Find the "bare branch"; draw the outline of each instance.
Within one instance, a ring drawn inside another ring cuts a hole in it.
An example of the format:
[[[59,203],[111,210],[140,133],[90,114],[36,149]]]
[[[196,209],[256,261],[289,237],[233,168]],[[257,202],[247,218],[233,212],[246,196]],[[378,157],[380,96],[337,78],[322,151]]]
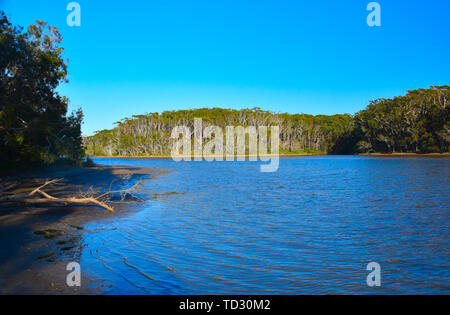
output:
[[[4,192],[6,195],[0,197],[0,202],[4,201],[9,202],[22,202],[30,204],[58,203],[83,205],[92,204],[103,208],[111,212],[115,212],[115,211],[110,204],[117,203],[122,203],[129,199],[133,199],[133,201],[144,201],[131,193],[138,188],[139,182],[127,189],[113,191],[111,190],[112,182],[108,191],[101,194],[91,186],[87,192],[80,192],[80,197],[56,197],[42,190],[52,184],[58,183],[64,179],[60,178],[58,179],[48,180],[42,185],[35,189],[26,189],[31,192],[26,192],[14,194],[13,192],[9,193]],[[111,200],[113,194],[120,195],[120,202]],[[41,196],[41,198],[30,198],[37,194]],[[5,188],[13,187],[12,185]]]
[[[36,193],[40,191],[40,189],[44,188],[44,187],[53,183],[54,183],[58,182],[62,180],[62,178],[58,179],[55,179],[50,181],[46,181],[46,183],[45,183],[31,192],[29,195],[29,196],[33,196]]]
[[[57,202],[55,203],[76,204],[94,204],[99,206],[113,213],[116,211],[105,203],[99,201],[94,198],[74,198],[76,197],[68,198],[55,198],[50,196],[49,195],[50,199],[46,198],[36,199],[25,199],[24,202],[26,203],[35,204],[50,203]]]

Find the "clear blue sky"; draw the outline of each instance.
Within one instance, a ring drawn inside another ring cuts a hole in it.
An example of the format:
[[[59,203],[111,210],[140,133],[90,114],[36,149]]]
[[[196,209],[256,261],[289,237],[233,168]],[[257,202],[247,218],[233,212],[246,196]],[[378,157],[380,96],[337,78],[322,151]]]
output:
[[[366,106],[371,99],[403,94],[406,90],[450,83],[450,0],[409,1],[403,0],[379,0],[382,10],[382,27],[369,28],[366,23],[368,0],[325,1],[245,0],[159,0],[124,1],[104,0],[80,0],[82,27],[70,27],[66,25],[68,0],[0,0],[0,6],[12,19],[14,23],[26,26],[38,19],[46,21],[60,29],[69,62],[70,83],[60,88],[61,93],[71,98],[71,109],[81,106],[85,114],[84,134],[89,135],[96,130],[112,127],[114,122],[134,114],[186,108],[219,106],[229,108],[259,107],[279,112],[321,114],[354,113]]]

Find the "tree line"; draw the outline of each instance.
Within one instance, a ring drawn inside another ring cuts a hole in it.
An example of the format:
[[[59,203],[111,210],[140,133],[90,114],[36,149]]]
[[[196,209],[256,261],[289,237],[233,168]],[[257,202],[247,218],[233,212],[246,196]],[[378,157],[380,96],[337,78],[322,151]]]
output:
[[[62,39],[58,30],[44,22],[38,21],[24,32],[22,27],[14,26],[4,12],[0,12],[0,167],[5,168],[29,166],[43,163],[50,164],[62,158],[79,163],[84,155],[81,133],[81,126],[83,115],[80,110],[67,116],[68,104],[69,100],[56,92],[56,88],[62,83],[67,82],[67,64],[63,57],[64,51],[60,44]]]
[[[433,86],[427,89],[419,89],[410,91],[404,96],[399,96],[392,99],[379,99],[371,102],[369,106],[355,116],[355,124],[358,129],[360,140],[357,144],[357,150],[364,152],[385,152],[389,153],[398,152],[428,153],[449,151],[450,135],[449,108],[450,92],[448,84],[443,86]]]
[[[203,127],[216,126],[223,128],[227,126],[272,126],[276,125],[280,127],[280,153],[310,153],[343,154],[379,152],[385,153],[406,152],[419,153],[448,152],[450,140],[448,99],[450,95],[449,86],[433,86],[429,88],[410,91],[405,95],[389,99],[379,99],[374,101],[365,109],[355,114],[317,115],[277,113],[262,110],[258,108],[237,110],[218,108],[207,108],[171,111],[134,116],[120,120],[113,129],[98,131],[93,135],[84,139],[87,154],[97,156],[126,156],[169,155],[172,148],[171,132],[174,127],[181,125],[193,128],[194,118],[202,118]]]
[[[109,156],[170,155],[173,142],[171,135],[172,130],[177,126],[186,126],[192,130],[194,126],[194,118],[201,118],[203,127],[218,126],[224,129],[228,126],[253,126],[257,129],[261,126],[280,126],[280,152],[321,152],[330,150],[337,138],[351,132],[351,125],[352,117],[348,115],[320,116],[304,115],[275,114],[258,108],[237,110],[217,108],[204,108],[198,109],[171,111],[134,116],[130,118],[126,118],[116,123],[116,127],[110,130],[97,131],[94,136],[84,138],[88,155],[100,156],[105,155]],[[205,143],[210,139],[204,139]]]
[[[170,155],[172,147],[171,131],[176,126],[182,125],[193,128],[194,118],[203,118],[203,127],[250,126],[280,126],[280,153],[310,153],[343,154],[379,152],[385,153],[402,152],[424,153],[449,151],[450,136],[449,127],[449,86],[445,85],[409,91],[403,96],[372,101],[365,109],[355,114],[317,115],[276,113],[255,108],[238,110],[218,108],[208,108],[172,111],[134,116],[120,120],[113,129],[98,131],[93,136],[82,138],[81,129],[83,114],[81,110],[68,114],[68,99],[55,91],[60,84],[67,82],[67,66],[61,44],[62,39],[58,30],[45,22],[39,21],[24,31],[22,27],[14,26],[4,12],[0,12],[0,168],[21,167],[45,163],[50,164],[62,158],[79,164],[85,154],[97,156],[119,156]]]

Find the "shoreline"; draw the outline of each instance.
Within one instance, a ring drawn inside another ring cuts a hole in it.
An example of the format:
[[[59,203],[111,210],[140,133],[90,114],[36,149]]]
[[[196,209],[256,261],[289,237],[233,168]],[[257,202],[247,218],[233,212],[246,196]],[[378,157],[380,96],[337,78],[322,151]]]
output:
[[[421,154],[417,153],[370,153],[358,154],[356,155],[363,156],[414,156],[419,157],[442,156],[446,156],[444,157],[450,156],[450,152],[445,152],[447,153],[425,153]]]
[[[70,272],[66,270],[68,262],[75,261],[82,249],[86,223],[122,216],[136,209],[134,203],[114,205],[116,212],[111,213],[102,208],[90,205],[73,205],[69,206],[61,204],[29,205],[13,201],[2,201],[0,209],[0,242],[2,246],[0,250],[0,294],[84,294],[101,293],[103,287],[108,287],[103,281],[86,271],[82,272],[82,286],[78,288],[71,288],[66,285],[66,276]],[[37,187],[50,178],[65,178],[61,184],[46,187],[46,192],[58,197],[68,197],[78,195],[82,192],[88,192],[92,187],[102,190],[107,190],[111,187],[127,187],[141,180],[147,180],[158,174],[158,170],[150,168],[142,167],[96,165],[91,167],[78,167],[48,170],[1,178],[1,186],[6,187],[15,182],[20,184],[11,189],[12,193],[26,192]]]
[[[84,270],[82,276],[82,286],[78,288],[69,288],[65,282],[68,272],[65,268],[69,262],[76,261],[83,247],[84,234],[89,232],[85,227],[91,222],[119,218],[139,209],[139,204],[129,204],[115,205],[116,213],[111,213],[99,207],[82,205],[68,206],[60,204],[28,205],[10,201],[2,201],[0,205],[0,267],[0,294],[89,294],[102,293],[108,290],[109,283]],[[142,167],[97,164],[91,167],[73,167],[48,169],[37,172],[0,178],[0,188],[9,187],[13,181],[20,183],[12,188],[7,188],[0,192],[11,191],[15,193],[31,191],[49,179],[63,177],[64,181],[60,184],[46,188],[46,192],[57,197],[71,196],[88,191],[92,187],[108,190],[114,181],[114,186],[123,184],[132,185],[138,181],[153,178],[164,172],[164,170]],[[361,156],[414,157],[449,157],[450,153],[413,154],[409,153],[383,154],[382,153],[361,154]],[[310,156],[318,154],[283,154],[282,157]],[[141,158],[165,158],[160,156],[138,157]],[[117,156],[100,158],[126,158]],[[131,159],[137,157],[125,157]]]
[[[316,156],[379,156],[404,156],[427,157],[435,156],[444,157],[450,157],[450,151],[445,153],[425,153],[421,154],[417,153],[366,153],[343,155],[337,155],[321,153],[286,153],[277,155],[281,158],[286,157],[293,157]],[[172,159],[173,157],[169,155],[147,155],[145,156],[89,156],[90,158],[107,159]],[[277,157],[276,155],[263,155],[259,156],[251,155],[237,155],[232,158],[238,158],[261,157],[266,158]],[[208,158],[214,158],[214,156],[202,156],[201,159]],[[176,156],[179,158],[185,158],[189,156],[184,156]],[[191,159],[196,157],[194,156],[190,156]],[[223,156],[224,160],[227,157]]]

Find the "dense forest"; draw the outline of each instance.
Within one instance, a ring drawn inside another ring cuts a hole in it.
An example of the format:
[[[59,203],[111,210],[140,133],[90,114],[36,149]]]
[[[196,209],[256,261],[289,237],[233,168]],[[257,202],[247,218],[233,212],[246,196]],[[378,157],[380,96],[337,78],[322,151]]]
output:
[[[239,110],[212,108],[172,111],[135,116],[121,120],[112,130],[97,131],[95,135],[84,139],[88,155],[99,156],[103,155],[112,156],[169,155],[172,147],[171,131],[177,124],[193,128],[193,118],[202,118],[204,127],[214,125],[224,128],[228,125],[237,126],[280,126],[280,153],[317,153],[342,154],[380,152],[386,153],[401,152],[423,153],[438,152],[448,152],[450,140],[449,110],[448,101],[450,97],[449,86],[432,86],[431,88],[409,91],[407,95],[388,99],[379,99],[374,101],[365,109],[354,115],[345,114],[328,116],[318,115],[275,113],[256,108]]]
[[[39,21],[34,25],[30,25],[25,33],[21,27],[13,26],[6,15],[0,11],[0,168],[5,168],[29,166],[41,164],[50,164],[60,159],[65,159],[78,163],[84,155],[81,133],[82,110],[67,116],[68,99],[60,95],[55,91],[59,84],[67,81],[67,66],[63,56],[64,51],[60,45],[61,41],[61,36],[57,29],[44,22]]]
[[[265,126],[280,125],[280,145],[282,151],[297,152],[304,151],[313,152],[332,151],[339,138],[348,136],[353,130],[353,118],[349,115],[322,116],[275,114],[256,108],[252,109],[232,110],[218,108],[172,111],[167,111],[160,114],[154,113],[138,116],[134,116],[130,119],[124,119],[117,123],[117,127],[112,130],[105,130],[98,132],[93,136],[85,139],[88,155],[119,155],[123,156],[146,155],[170,155],[172,144],[170,136],[173,128],[179,124],[193,129],[194,118],[202,118],[203,128],[214,125],[222,127],[229,126]]]
[[[184,125],[193,128],[194,118],[202,118],[204,128],[212,125],[221,127],[230,126],[280,126],[280,153],[308,153],[343,154],[380,152],[385,153],[401,152],[424,153],[449,151],[450,138],[448,101],[450,97],[449,86],[438,86],[410,91],[406,95],[373,101],[363,110],[355,114],[319,115],[276,113],[262,110],[258,108],[237,110],[217,108],[208,108],[151,113],[123,119],[113,129],[98,131],[92,136],[82,139],[81,126],[83,115],[81,110],[68,115],[68,99],[60,95],[56,90],[61,83],[67,82],[67,64],[63,57],[65,51],[60,45],[62,38],[57,29],[40,21],[24,30],[20,27],[12,25],[7,16],[0,11],[0,167],[20,167],[54,162],[63,159],[79,163],[85,155],[102,156],[125,156],[170,155],[172,146],[171,132],[175,126]]]
[[[428,89],[421,89],[409,91],[405,96],[401,96],[390,99],[380,99],[373,101],[366,109],[359,112],[355,117],[355,124],[360,139],[356,149],[361,152],[411,152],[415,153],[448,152],[450,141],[450,127],[449,114],[450,86],[433,86]]]

